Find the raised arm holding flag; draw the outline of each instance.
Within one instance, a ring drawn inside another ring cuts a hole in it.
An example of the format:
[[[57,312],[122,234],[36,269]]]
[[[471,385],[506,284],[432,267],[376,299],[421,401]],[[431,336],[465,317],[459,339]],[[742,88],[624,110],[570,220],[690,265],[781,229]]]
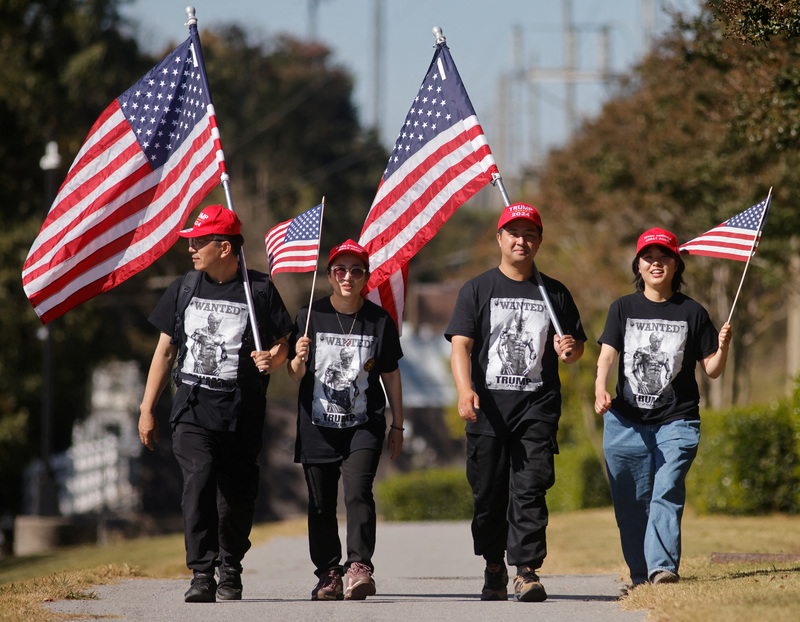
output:
[[[764,224],[771,202],[772,188],[770,188],[768,196],[765,200],[727,220],[723,223],[692,240],[680,246],[680,253],[685,254],[703,255],[737,260],[746,262],[740,281],[727,321],[730,323],[750,262],[756,251]]]

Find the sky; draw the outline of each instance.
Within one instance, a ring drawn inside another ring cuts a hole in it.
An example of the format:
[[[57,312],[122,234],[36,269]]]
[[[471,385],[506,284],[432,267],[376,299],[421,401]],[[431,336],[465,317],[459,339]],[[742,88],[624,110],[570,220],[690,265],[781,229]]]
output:
[[[640,59],[646,47],[645,22],[647,0],[571,0],[561,0],[308,0],[194,0],[199,33],[216,24],[234,22],[244,25],[258,38],[284,33],[307,39],[312,33],[332,50],[332,61],[347,68],[355,78],[354,98],[362,123],[368,126],[378,124],[381,139],[388,149],[392,146],[432,58],[435,41],[431,28],[440,26],[501,171],[539,161],[548,148],[561,144],[568,137],[567,90],[562,81],[526,81],[532,69],[561,69],[567,62],[563,24],[567,23],[564,6],[570,6],[576,35],[574,68],[590,73],[600,69],[600,31],[607,28],[609,45],[608,69],[617,73],[627,72]],[[180,43],[188,34],[185,9],[189,0],[129,0],[121,12],[137,26],[138,39],[147,51],[162,52],[167,42]],[[576,121],[596,114],[613,90],[613,84],[591,81],[575,85]],[[696,11],[698,0],[651,0],[655,35],[667,28],[670,20],[664,9]],[[376,5],[381,5],[380,35],[375,37]],[[376,57],[381,58],[380,73],[376,74]],[[501,94],[501,82],[507,85],[504,98]],[[376,40],[382,52],[376,55]]]

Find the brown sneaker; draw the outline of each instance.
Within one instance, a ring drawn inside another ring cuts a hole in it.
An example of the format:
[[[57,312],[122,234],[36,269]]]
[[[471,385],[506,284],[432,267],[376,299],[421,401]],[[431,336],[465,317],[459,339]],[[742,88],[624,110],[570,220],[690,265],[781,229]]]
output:
[[[342,573],[338,568],[334,568],[321,575],[317,585],[312,591],[311,600],[340,600],[344,599],[343,588]]]
[[[344,598],[350,600],[364,600],[368,596],[373,596],[376,592],[376,587],[371,568],[367,565],[359,562],[354,562],[348,568],[345,579],[346,583],[344,594]]]
[[[652,577],[650,582],[654,585],[673,583],[677,583],[679,580],[679,575],[673,572],[666,570],[656,572]]]
[[[507,592],[508,578],[507,570],[504,563],[498,563],[496,564],[487,564],[484,574],[485,582],[481,594],[481,601],[496,601],[508,599],[508,590]]]
[[[518,573],[514,579],[514,592],[515,600],[522,602],[541,602],[547,599],[547,595],[534,569],[529,567],[523,567],[518,569]]]

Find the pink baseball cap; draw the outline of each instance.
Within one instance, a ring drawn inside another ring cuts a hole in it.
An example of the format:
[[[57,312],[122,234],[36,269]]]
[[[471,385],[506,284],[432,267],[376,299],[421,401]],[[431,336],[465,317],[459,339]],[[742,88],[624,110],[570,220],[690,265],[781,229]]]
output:
[[[342,244],[331,249],[329,259],[328,266],[329,268],[338,256],[346,253],[350,253],[358,256],[363,262],[367,270],[369,270],[369,255],[365,248],[361,246],[349,238]]]
[[[241,233],[241,222],[236,214],[231,210],[225,208],[221,205],[210,205],[201,211],[191,228],[179,231],[179,236],[186,238],[195,238],[210,235],[237,235]]]
[[[665,247],[679,257],[679,250],[676,236],[670,232],[660,228],[652,228],[641,235],[638,240],[636,253],[637,257],[644,248],[650,245],[656,244]]]
[[[539,229],[543,228],[540,214],[536,208],[530,205],[522,203],[517,203],[508,206],[503,210],[498,223],[498,230],[512,220],[521,218],[534,223]]]

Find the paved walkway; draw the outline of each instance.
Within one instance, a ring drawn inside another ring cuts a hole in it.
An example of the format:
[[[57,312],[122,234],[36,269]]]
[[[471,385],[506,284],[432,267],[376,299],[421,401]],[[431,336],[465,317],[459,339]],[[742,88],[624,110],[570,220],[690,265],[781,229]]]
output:
[[[203,604],[182,602],[189,580],[134,579],[95,588],[96,600],[64,601],[46,604],[53,612],[71,614],[71,620],[96,620],[100,615],[138,621],[203,622],[274,620],[290,621],[299,620],[427,620],[469,622],[506,617],[533,616],[551,622],[581,621],[604,622],[642,622],[646,613],[620,611],[616,598],[621,586],[614,575],[541,575],[549,597],[545,603],[483,602],[479,600],[483,568],[482,560],[473,555],[468,522],[433,522],[428,523],[380,523],[378,534],[378,549],[375,556],[377,594],[363,601],[311,602],[310,594],[316,580],[309,560],[306,537],[282,537],[252,549],[245,559],[244,600]]]

